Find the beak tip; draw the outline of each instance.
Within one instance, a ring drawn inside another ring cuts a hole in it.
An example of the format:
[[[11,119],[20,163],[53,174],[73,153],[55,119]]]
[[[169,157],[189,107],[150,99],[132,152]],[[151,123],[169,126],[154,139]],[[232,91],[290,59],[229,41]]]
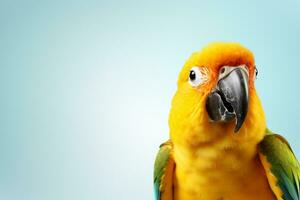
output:
[[[236,126],[234,130],[234,133],[238,133],[238,132],[240,129],[240,127]]]
[[[236,120],[236,124],[234,129],[234,133],[240,132],[239,131],[241,128],[245,120],[246,116],[246,115],[242,117],[237,117]]]

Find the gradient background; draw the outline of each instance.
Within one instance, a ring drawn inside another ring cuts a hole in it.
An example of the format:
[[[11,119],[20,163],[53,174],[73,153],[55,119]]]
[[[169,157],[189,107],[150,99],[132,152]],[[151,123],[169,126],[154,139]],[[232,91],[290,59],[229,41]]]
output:
[[[0,86],[1,90],[0,141],[0,200],[69,200],[152,199],[152,174],[154,158],[160,144],[168,138],[168,127],[167,122],[171,99],[176,88],[176,81],[179,71],[190,54],[212,41],[239,41],[255,53],[259,74],[256,84],[265,109],[269,128],[281,133],[289,140],[297,156],[300,157],[299,125],[300,121],[299,91],[300,1],[257,1],[192,1],[188,2],[162,1],[143,2],[139,1],[24,1],[0,0]]]

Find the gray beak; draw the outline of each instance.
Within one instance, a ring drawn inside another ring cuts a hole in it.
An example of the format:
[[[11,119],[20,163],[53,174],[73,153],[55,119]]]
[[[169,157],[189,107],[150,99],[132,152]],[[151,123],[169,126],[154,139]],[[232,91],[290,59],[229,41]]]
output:
[[[209,95],[206,102],[206,107],[208,114],[210,118],[213,122],[228,122],[234,119],[236,123],[235,127],[234,132],[238,132],[242,125],[246,117],[248,109],[248,103],[249,99],[248,92],[248,79],[249,77],[247,69],[245,65],[235,66],[234,67],[226,66],[222,67],[220,71],[219,78],[217,85]]]

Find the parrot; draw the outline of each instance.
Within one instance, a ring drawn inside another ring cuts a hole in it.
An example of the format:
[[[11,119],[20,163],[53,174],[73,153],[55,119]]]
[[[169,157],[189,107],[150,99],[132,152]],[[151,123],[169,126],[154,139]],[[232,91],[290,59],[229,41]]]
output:
[[[284,137],[270,130],[266,124],[266,119],[262,104],[255,88],[255,81],[258,75],[258,70],[255,63],[253,53],[247,48],[238,42],[212,42],[199,51],[192,54],[180,71],[177,83],[177,90],[172,100],[168,123],[169,127],[169,140],[160,145],[154,164],[154,200],[161,200],[300,200],[300,168],[299,163],[289,144]]]

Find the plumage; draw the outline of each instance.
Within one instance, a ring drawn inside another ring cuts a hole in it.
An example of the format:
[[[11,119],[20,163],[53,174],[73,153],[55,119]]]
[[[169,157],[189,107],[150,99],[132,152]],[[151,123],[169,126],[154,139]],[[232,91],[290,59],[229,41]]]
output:
[[[285,200],[299,200],[300,198],[299,181],[300,183],[300,168],[299,163],[296,158],[290,146],[286,140],[281,136],[268,131],[269,134],[266,135],[263,140],[259,145],[260,153],[261,154],[266,157],[267,161],[270,165],[269,169],[266,168],[266,173],[270,173],[274,175],[277,179],[276,186],[280,188],[282,193],[281,198]]]
[[[173,98],[169,118],[170,140],[161,146],[156,158],[154,173],[154,184],[155,200],[228,200],[253,200],[271,200],[275,199],[292,200],[299,200],[299,164],[290,147],[283,137],[274,134],[266,128],[266,121],[262,105],[255,89],[256,68],[253,54],[248,49],[237,43],[221,43],[211,43],[201,51],[194,53],[186,63],[180,73],[177,84],[177,90]]]
[[[155,161],[154,170],[154,194],[155,200],[173,200],[173,183],[174,165],[174,161],[172,155],[172,145],[170,141],[165,142],[161,145]]]

